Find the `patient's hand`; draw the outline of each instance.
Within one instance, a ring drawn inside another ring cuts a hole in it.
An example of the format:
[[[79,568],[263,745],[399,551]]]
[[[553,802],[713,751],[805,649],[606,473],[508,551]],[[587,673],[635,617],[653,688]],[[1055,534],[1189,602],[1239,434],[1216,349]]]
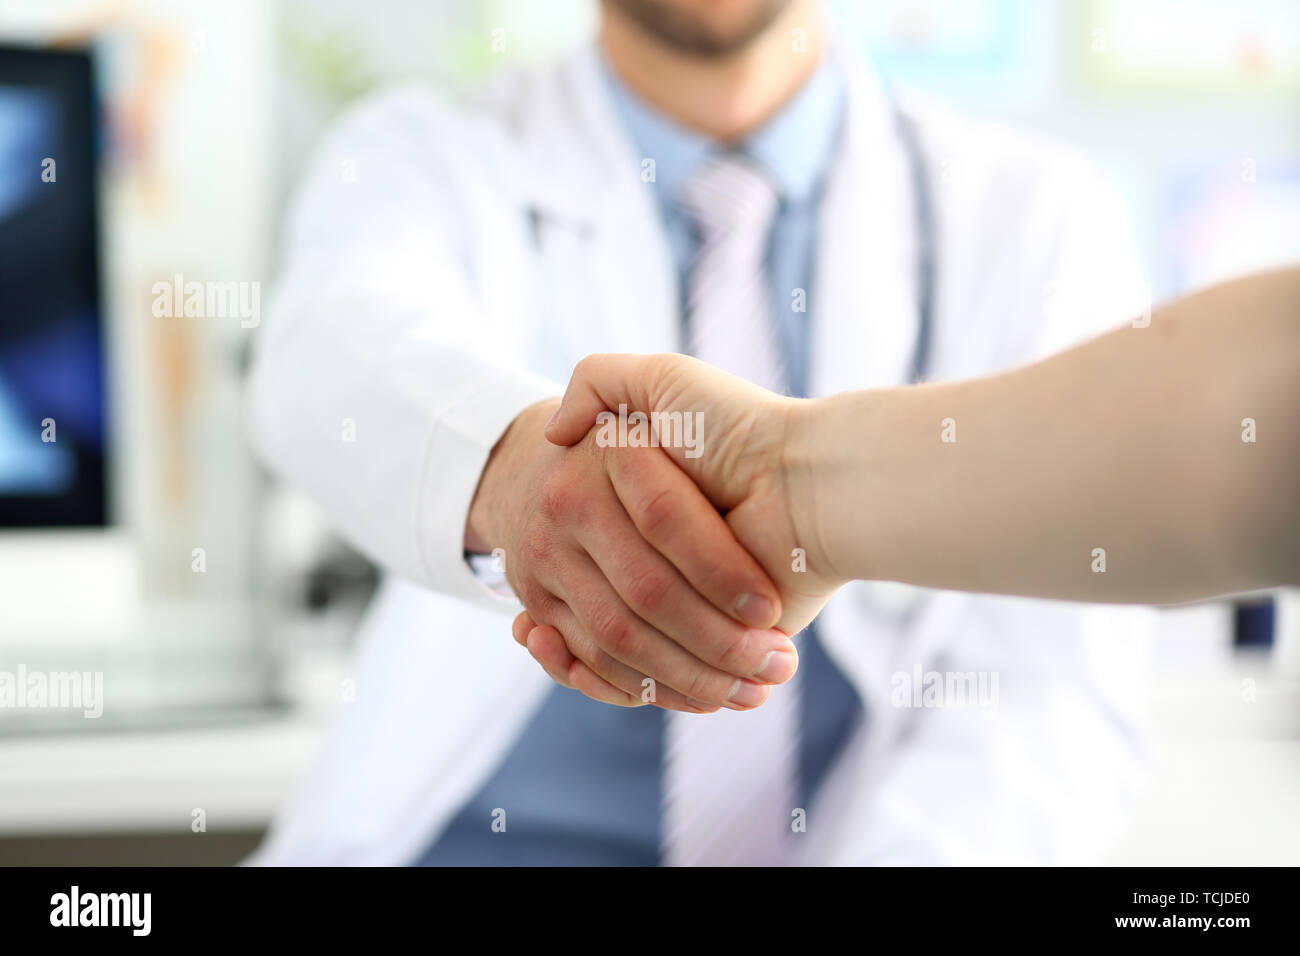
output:
[[[744,710],[763,704],[772,684],[790,679],[797,666],[797,653],[785,634],[771,629],[781,609],[776,586],[735,538],[714,507],[663,451],[652,447],[604,447],[580,433],[568,448],[548,442],[542,428],[558,404],[553,399],[522,411],[494,449],[472,503],[465,538],[466,549],[484,553],[503,549],[507,578],[532,619],[547,626],[574,663],[564,671],[550,670],[555,679],[601,701],[623,705],[655,704],[670,709],[704,713],[722,706]]]
[[[781,590],[782,612],[777,627],[791,635],[808,625],[845,579],[825,561],[821,530],[812,516],[808,448],[807,402],[779,396],[684,355],[599,355],[578,364],[557,415],[546,428],[546,437],[557,444],[568,445],[617,436],[618,422],[607,414],[626,405],[629,421],[626,435],[633,435],[632,412],[659,414],[661,442],[682,435],[664,414],[697,415],[700,442],[664,447],[674,464],[698,486],[721,513],[740,544],[759,561]],[[685,558],[698,548],[695,513],[655,503],[653,520],[646,520],[645,501],[630,500],[619,493],[645,539],[685,573],[687,580],[704,594],[709,578],[718,572]],[[523,613],[515,622],[514,635],[553,676],[573,682],[584,667],[556,632]],[[643,487],[651,482],[637,473],[663,463],[658,456],[630,457],[620,466]]]

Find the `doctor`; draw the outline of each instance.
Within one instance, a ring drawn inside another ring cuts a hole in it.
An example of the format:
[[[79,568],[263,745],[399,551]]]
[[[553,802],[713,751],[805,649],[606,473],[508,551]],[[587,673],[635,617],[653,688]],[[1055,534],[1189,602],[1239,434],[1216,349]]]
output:
[[[1091,862],[1120,831],[1141,775],[1136,641],[1146,613],[854,584],[837,594],[794,649],[773,629],[782,602],[751,558],[710,595],[632,588],[625,574],[654,562],[626,515],[609,505],[610,455],[551,446],[542,433],[574,364],[589,352],[686,351],[774,390],[811,395],[987,372],[1064,346],[1140,306],[1120,204],[1066,151],[891,97],[868,66],[837,45],[819,0],[603,0],[598,43],[556,64],[503,76],[468,103],[450,104],[418,89],[388,93],[356,107],[325,142],[288,222],[282,281],[262,337],[251,386],[253,433],[262,455],[283,477],[307,490],[355,543],[391,572],[364,623],[354,701],[345,704],[316,766],[278,818],[256,862],[309,864],[492,863],[908,863]],[[510,637],[513,592],[599,664],[596,698],[640,690],[641,663],[675,669],[655,707],[613,708],[552,684]],[[996,707],[891,707],[891,675],[919,670],[998,676]],[[701,515],[701,560],[730,546],[690,488],[664,485],[663,502]],[[628,611],[615,651],[599,643]],[[465,552],[497,553],[503,575]]]

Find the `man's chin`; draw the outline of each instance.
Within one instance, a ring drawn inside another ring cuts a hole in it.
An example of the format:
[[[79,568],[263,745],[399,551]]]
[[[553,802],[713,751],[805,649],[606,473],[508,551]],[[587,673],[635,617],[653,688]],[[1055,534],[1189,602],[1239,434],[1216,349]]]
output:
[[[661,44],[681,54],[707,59],[724,58],[747,48],[772,25],[792,0],[753,0],[740,22],[723,27],[714,26],[703,13],[692,5],[668,0],[605,0],[606,4],[613,7]]]

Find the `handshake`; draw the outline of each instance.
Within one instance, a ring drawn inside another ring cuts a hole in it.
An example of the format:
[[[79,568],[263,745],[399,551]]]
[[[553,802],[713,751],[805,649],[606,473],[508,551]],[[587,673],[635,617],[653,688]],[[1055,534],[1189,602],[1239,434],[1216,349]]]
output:
[[[516,419],[492,453],[470,510],[465,543],[471,552],[505,548],[508,577],[525,607],[513,633],[555,680],[604,702],[698,712],[757,707],[798,668],[792,636],[811,621],[838,587],[854,579],[892,580],[927,587],[1099,602],[1174,603],[1300,582],[1300,434],[1293,425],[1300,398],[1300,269],[1284,269],[1211,288],[1155,311],[1150,333],[1123,327],[1045,360],[983,379],[846,393],[815,400],[786,399],[686,356],[594,356],[579,363],[563,399],[534,405]],[[1256,439],[1255,422],[1281,422],[1273,440]]]
[[[526,609],[514,622],[513,635],[557,682],[603,702],[627,706],[647,704],[693,713],[755,709],[796,672],[799,657],[790,637],[809,623],[845,578],[836,574],[817,515],[794,505],[817,500],[803,448],[810,440],[812,402],[781,397],[684,355],[603,355],[579,362],[563,400],[539,403],[520,414],[494,449],[471,506],[465,542],[469,551],[504,549],[506,577]]]

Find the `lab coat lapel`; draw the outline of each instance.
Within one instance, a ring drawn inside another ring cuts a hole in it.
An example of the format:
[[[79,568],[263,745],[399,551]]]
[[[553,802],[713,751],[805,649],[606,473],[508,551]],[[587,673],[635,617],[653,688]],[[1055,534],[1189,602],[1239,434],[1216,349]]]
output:
[[[823,201],[814,289],[810,387],[813,395],[901,383],[907,379],[918,324],[915,293],[915,226],[906,156],[895,132],[890,104],[870,65],[837,49],[848,77],[847,113],[842,143],[829,175]]]
[[[623,129],[606,92],[596,49],[588,45],[563,64],[553,111],[534,114],[526,148],[535,157],[526,200],[555,223],[541,251],[539,285],[556,299],[551,308],[554,330],[565,342],[557,361],[571,365],[592,351],[661,352],[680,349],[678,284],[652,183],[641,180],[641,160]]]

